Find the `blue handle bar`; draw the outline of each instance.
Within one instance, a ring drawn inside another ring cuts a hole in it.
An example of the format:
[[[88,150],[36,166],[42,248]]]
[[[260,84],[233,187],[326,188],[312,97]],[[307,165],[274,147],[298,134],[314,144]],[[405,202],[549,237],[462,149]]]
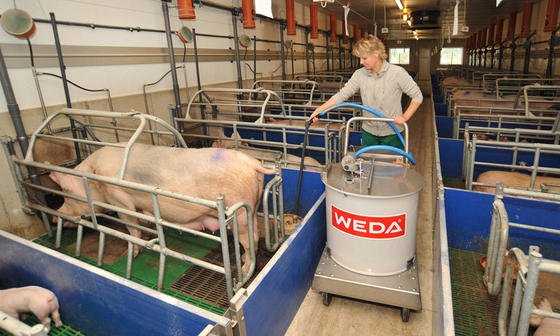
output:
[[[384,145],[375,145],[371,146],[368,146],[361,149],[357,151],[354,155],[356,158],[365,152],[372,150],[387,150],[392,151],[404,156],[414,165],[416,165],[416,163],[412,155],[398,148],[392,146]]]
[[[366,106],[361,105],[356,103],[341,103],[323,111],[318,115],[322,115],[331,110],[342,107],[353,107],[365,110],[381,118],[388,118],[380,112]],[[392,128],[404,147],[406,146],[405,141],[393,122],[387,122],[391,128]]]

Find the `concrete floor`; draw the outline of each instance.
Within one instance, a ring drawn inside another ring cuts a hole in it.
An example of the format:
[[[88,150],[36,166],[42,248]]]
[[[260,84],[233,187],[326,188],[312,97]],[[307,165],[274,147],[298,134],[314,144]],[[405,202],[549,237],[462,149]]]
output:
[[[420,108],[409,122],[410,134],[409,142],[412,153],[417,162],[416,170],[424,176],[424,187],[420,193],[419,210],[417,225],[417,257],[420,273],[420,290],[423,308],[421,312],[411,314],[409,321],[405,323],[401,321],[400,309],[388,306],[341,297],[334,296],[331,303],[328,307],[322,304],[322,295],[318,292],[310,289],[286,333],[287,336],[318,335],[411,335],[419,336],[432,334],[432,305],[433,253],[433,221],[434,196],[432,186],[433,160],[434,150],[433,109],[427,97]]]

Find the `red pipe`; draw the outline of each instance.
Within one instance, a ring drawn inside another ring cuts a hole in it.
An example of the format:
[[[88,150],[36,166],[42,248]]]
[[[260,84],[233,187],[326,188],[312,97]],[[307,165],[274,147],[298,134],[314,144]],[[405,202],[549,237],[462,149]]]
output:
[[[256,26],[254,21],[254,17],[253,0],[243,0],[242,3],[243,28],[255,28]]]
[[[317,8],[318,8],[316,4],[310,4],[309,6],[310,10],[311,30],[311,38],[314,39],[318,38],[318,15]]]
[[[332,42],[336,42],[336,14],[335,12],[331,12],[330,15],[330,41]]]
[[[527,3],[524,5],[523,12],[523,16],[521,33],[521,37],[527,37],[529,34],[530,26],[531,22],[532,8],[533,4],[531,3]]]
[[[286,0],[286,6],[287,26],[287,35],[296,35],[296,26],[294,10],[294,0]]]
[[[513,41],[515,33],[515,28],[516,22],[517,12],[512,12],[509,19],[508,26],[507,40],[512,41]]]
[[[342,42],[343,44],[347,44],[348,42],[348,36],[346,34],[344,22],[345,21],[341,21],[341,29],[343,37],[343,41]]]
[[[545,25],[543,31],[546,32],[550,32],[554,30],[556,23],[557,25],[558,14],[560,6],[560,0],[549,0],[545,17]]]
[[[353,24],[353,37],[355,41],[358,41],[360,38],[357,24]]]
[[[179,19],[183,20],[187,20],[196,19],[195,11],[192,2],[192,0],[178,0],[178,11]]]

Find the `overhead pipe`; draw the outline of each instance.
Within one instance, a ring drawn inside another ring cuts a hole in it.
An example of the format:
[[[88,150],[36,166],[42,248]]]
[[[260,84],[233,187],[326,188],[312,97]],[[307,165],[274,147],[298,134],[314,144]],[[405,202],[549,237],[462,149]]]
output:
[[[335,12],[331,12],[330,15],[330,41],[332,42],[336,42],[337,38],[336,33],[337,29],[336,28],[336,14]]]
[[[296,35],[296,28],[295,15],[294,11],[295,9],[294,0],[285,0],[286,10],[287,31],[287,35]]]
[[[311,36],[309,36],[313,39],[317,39],[319,37],[318,20],[318,9],[316,4],[311,4],[309,5],[310,11],[311,31]]]
[[[184,20],[189,20],[196,19],[195,9],[194,8],[192,2],[192,0],[177,0],[178,9],[178,13],[179,19]]]
[[[254,28],[256,27],[254,19],[254,7],[253,0],[243,0],[242,3],[242,9],[243,27],[246,28]]]
[[[359,34],[358,26],[357,24],[353,24],[353,35],[354,41],[358,41],[360,39]]]
[[[234,9],[231,11],[232,15],[232,21],[234,36],[234,47],[236,59],[237,79],[238,88],[243,90],[243,85],[241,69],[240,57],[239,42],[238,44],[239,38],[238,33],[237,18],[239,14],[239,10],[238,9]],[[251,5],[252,7],[252,3],[251,1]],[[244,19],[244,23],[245,25],[245,21]]]
[[[167,44],[169,53],[169,59],[172,78],[172,83],[174,95],[175,103],[173,110],[173,117],[181,117],[181,104],[179,90],[178,80],[176,70],[174,50],[173,48],[172,33],[170,28],[169,13],[168,4],[166,1],[162,1],[162,8],[164,19],[164,23],[165,27]]]

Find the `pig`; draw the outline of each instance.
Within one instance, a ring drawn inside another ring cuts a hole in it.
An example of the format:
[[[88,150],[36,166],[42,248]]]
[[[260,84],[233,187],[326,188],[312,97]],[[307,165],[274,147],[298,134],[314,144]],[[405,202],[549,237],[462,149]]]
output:
[[[132,146],[123,180],[157,187],[163,190],[214,201],[223,193],[227,207],[240,202],[246,202],[253,208],[255,246],[258,246],[258,230],[256,224],[256,213],[262,195],[263,174],[275,174],[274,170],[265,168],[255,159],[243,153],[234,150],[214,148],[191,149],[154,146],[137,143]],[[158,197],[161,217],[165,220],[190,229],[199,230],[207,229],[211,231],[219,230],[217,210],[165,197]],[[149,194],[91,180],[89,185],[91,196],[94,201],[103,202],[133,211],[138,210],[148,214],[153,213],[152,200]],[[115,178],[123,161],[124,148],[106,146],[94,152],[75,168],[76,170]],[[72,175],[52,172],[51,177],[63,190],[85,197],[82,178]],[[67,197],[59,212],[72,216],[85,215],[89,213],[87,204]],[[239,239],[246,252],[249,251],[248,223],[244,208],[238,213]],[[251,262],[250,253],[244,253],[243,273],[247,274]],[[137,218],[119,212],[119,217],[137,224]],[[127,227],[131,235],[140,238],[141,232],[137,228]],[[134,255],[140,250],[135,247]]]
[[[59,312],[59,304],[57,298],[54,293],[47,289],[36,286],[26,286],[28,287],[13,288],[0,290],[0,310],[4,312],[8,315],[19,320],[19,314],[26,313],[33,313],[42,324],[49,328],[51,323],[51,315],[56,327],[61,327],[62,323]]]
[[[548,317],[543,317],[532,315],[530,321],[531,326],[538,327],[532,336],[560,336],[560,320]],[[533,309],[534,308],[551,312],[553,311],[551,304],[547,298],[543,298],[537,305],[533,305]]]
[[[465,89],[453,89],[452,92],[452,99],[455,105],[462,106],[494,107],[507,108],[512,109],[515,102],[515,97],[506,96],[499,100],[497,100],[495,95],[487,94],[480,91],[476,91]],[[480,114],[480,111],[475,112]]]
[[[283,155],[281,152],[272,150],[261,150],[250,146],[245,142],[243,140],[237,132],[234,132],[231,137],[227,138],[222,131],[221,139],[216,140],[212,143],[212,147],[219,148],[233,148],[243,152],[260,160],[274,162],[281,160]],[[320,163],[312,157],[305,156],[304,159],[304,169],[309,171],[318,172],[322,172],[323,170]],[[285,162],[287,162],[286,168],[299,169],[301,161],[300,157],[290,154],[286,154]]]
[[[460,78],[452,76],[451,76],[443,79],[441,83],[445,86],[457,86],[468,85],[472,85],[472,83],[467,80]]]
[[[486,171],[478,176],[476,181],[480,183],[492,184],[503,183],[505,187],[516,188],[528,188],[530,183],[530,175],[516,172],[500,171]],[[535,182],[535,188],[539,188],[542,183],[560,184],[560,178],[537,176]],[[486,186],[475,186],[472,190],[491,193],[495,193],[495,188]],[[554,192],[560,192],[560,187],[555,187],[553,186],[548,189]]]

